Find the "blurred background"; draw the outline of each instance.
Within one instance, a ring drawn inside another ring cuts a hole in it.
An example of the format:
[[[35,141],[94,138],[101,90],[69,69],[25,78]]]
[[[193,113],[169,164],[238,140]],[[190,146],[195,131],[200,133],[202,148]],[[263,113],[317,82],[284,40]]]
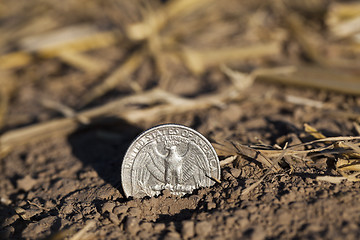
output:
[[[156,89],[179,96],[192,98],[204,94],[218,92],[228,87],[246,88],[254,81],[276,82],[286,84],[324,89],[356,95],[360,94],[360,3],[356,1],[308,0],[247,1],[231,0],[222,1],[208,0],[193,1],[189,0],[149,1],[144,0],[128,1],[117,0],[99,1],[65,0],[60,2],[44,0],[3,0],[0,4],[0,127],[3,132],[23,126],[63,116],[71,117],[80,111],[102,105],[120,97],[139,94]],[[141,104],[147,106],[156,103],[147,101]],[[110,113],[108,109],[100,114]],[[90,119],[82,119],[83,124]]]
[[[129,219],[135,217],[145,221],[141,231],[143,239],[156,238],[166,239],[164,234],[177,232],[175,228],[185,220],[212,220],[212,225],[201,233],[213,232],[221,239],[325,239],[340,238],[357,239],[359,235],[358,193],[359,185],[350,181],[359,181],[359,144],[344,141],[359,139],[355,137],[339,137],[337,142],[326,142],[323,137],[360,136],[360,1],[310,0],[222,0],[61,0],[1,0],[0,5],[0,238],[40,239],[67,230],[85,232],[90,228],[87,220],[94,219],[97,223],[95,239],[123,239],[139,229]],[[155,125],[169,122],[183,124],[197,130],[214,144],[222,164],[222,183],[209,190],[203,189],[193,195],[173,201],[165,196],[138,201],[126,199],[121,190],[121,162],[128,146],[140,132]],[[345,184],[332,185],[318,181],[338,183],[347,179]],[[240,206],[244,212],[232,212]],[[165,228],[165,224],[170,218],[172,223]],[[235,234],[235,225],[242,230]],[[309,141],[321,139],[310,146]]]

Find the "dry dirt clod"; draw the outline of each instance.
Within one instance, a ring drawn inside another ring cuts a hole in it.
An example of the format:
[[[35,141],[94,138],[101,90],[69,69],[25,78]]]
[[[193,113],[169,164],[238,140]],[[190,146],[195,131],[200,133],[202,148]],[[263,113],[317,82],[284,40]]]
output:
[[[153,228],[152,224],[149,222],[141,222],[140,225],[140,227],[144,230],[148,232],[149,231]]]
[[[76,222],[82,219],[83,217],[81,213],[78,213],[74,215],[71,219],[71,221]]]
[[[141,210],[137,207],[132,207],[128,209],[128,212],[130,216],[132,216],[137,217],[141,215]]]
[[[143,231],[141,230],[136,236],[137,238],[142,239],[149,239],[151,234],[149,232],[145,231]]]
[[[207,202],[207,210],[211,210],[216,208],[216,203],[212,202]]]
[[[0,203],[7,205],[10,205],[12,201],[8,198],[3,196],[1,197],[0,198]]]
[[[247,225],[248,227],[249,221],[247,218],[241,218],[237,220],[236,223],[240,228],[245,228]]]
[[[160,232],[164,230],[166,226],[165,225],[164,223],[156,223],[154,226],[154,231],[156,232]]]
[[[55,222],[57,218],[58,217],[53,216],[49,216],[49,217],[44,218],[39,221],[33,222],[27,225],[28,226],[24,229],[23,233],[25,237],[34,233],[41,235],[46,235],[50,233],[50,228]]]
[[[109,214],[109,218],[112,223],[116,225],[120,225],[120,221],[116,214],[115,214],[111,212]]]
[[[167,198],[171,196],[172,195],[170,190],[166,189],[162,191],[162,193],[163,197]]]
[[[118,206],[113,209],[113,212],[118,215],[119,214],[125,213],[127,212],[129,208],[128,207],[123,205],[124,206]]]
[[[25,209],[20,207],[16,207],[18,208],[15,208],[16,213],[23,219],[26,220],[31,220],[29,219],[36,215],[42,212],[42,210],[38,208],[34,207],[28,208],[30,209]]]
[[[202,222],[197,222],[195,226],[195,230],[196,236],[203,236],[205,237],[210,234],[210,233],[212,229],[212,224],[210,222],[206,221],[200,221]]]
[[[135,235],[139,230],[139,223],[138,219],[137,219],[133,217],[128,217],[126,220],[124,227],[124,230],[129,233],[133,235]]]
[[[261,227],[257,227],[257,229],[256,227],[252,233],[251,238],[251,240],[264,240],[266,237],[266,232]]]
[[[180,240],[181,238],[180,234],[176,232],[169,232],[165,235],[164,240]]]
[[[30,175],[26,175],[24,178],[17,180],[17,184],[18,188],[23,189],[21,190],[27,191],[31,190],[33,187],[37,182],[37,180],[33,179]]]
[[[107,212],[112,213],[115,206],[115,203],[113,202],[105,202],[103,205],[101,211],[102,209],[102,213],[103,213]]]
[[[14,227],[10,226],[9,226],[7,227],[6,227],[0,230],[0,239],[11,239],[11,237],[15,231]]]
[[[230,172],[234,178],[238,178],[239,177],[241,173],[241,169],[235,168],[231,168]]]
[[[236,220],[236,217],[232,216],[230,216],[226,218],[225,221],[226,225],[229,226],[233,226]]]
[[[19,215],[15,214],[14,215],[4,220],[3,224],[2,222],[2,227],[4,227],[8,226],[12,224],[19,219]]]
[[[181,234],[184,239],[187,239],[193,237],[195,232],[194,227],[194,222],[192,221],[184,221],[182,225]]]
[[[220,197],[220,193],[219,192],[215,192],[213,195],[213,198],[216,199]]]
[[[68,203],[69,204],[64,204],[60,211],[62,213],[66,215],[72,213],[74,208],[72,204]]]
[[[116,215],[118,216],[120,224],[121,223],[123,223],[124,218],[125,220],[126,214],[124,213]]]

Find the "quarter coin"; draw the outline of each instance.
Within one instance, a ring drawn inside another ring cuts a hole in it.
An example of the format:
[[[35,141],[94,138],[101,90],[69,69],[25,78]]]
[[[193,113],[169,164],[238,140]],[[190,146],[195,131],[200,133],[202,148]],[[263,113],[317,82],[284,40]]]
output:
[[[135,139],[128,149],[123,160],[121,171],[121,177],[123,190],[127,197],[132,196],[136,198],[140,198],[146,196],[154,196],[160,194],[162,190],[167,189],[174,195],[183,195],[187,193],[191,193],[194,189],[211,186],[215,183],[213,179],[220,179],[220,167],[218,158],[214,149],[208,140],[198,132],[188,127],[176,124],[164,124],[152,128],[144,132]]]

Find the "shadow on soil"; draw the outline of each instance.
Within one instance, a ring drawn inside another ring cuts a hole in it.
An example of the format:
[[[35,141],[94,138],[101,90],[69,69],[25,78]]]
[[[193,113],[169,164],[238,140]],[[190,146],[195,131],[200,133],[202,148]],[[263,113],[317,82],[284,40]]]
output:
[[[123,195],[121,187],[121,167],[122,161],[127,149],[133,140],[143,130],[116,119],[109,119],[108,124],[104,124],[82,129],[77,131],[68,137],[68,141],[72,148],[73,155],[83,162],[85,166],[91,166],[103,180],[120,190]]]

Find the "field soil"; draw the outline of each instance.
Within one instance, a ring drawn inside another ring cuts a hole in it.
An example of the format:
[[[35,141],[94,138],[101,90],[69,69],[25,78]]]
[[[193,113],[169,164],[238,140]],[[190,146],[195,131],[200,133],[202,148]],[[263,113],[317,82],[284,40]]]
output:
[[[0,190],[2,200],[0,208],[1,233],[3,238],[22,239],[39,239],[75,233],[89,226],[84,238],[105,239],[266,239],[357,239],[360,233],[360,209],[358,195],[359,183],[344,181],[337,184],[315,180],[317,176],[337,174],[328,166],[327,157],[320,158],[315,162],[307,162],[300,159],[288,160],[296,161],[295,168],[290,169],[285,167],[280,172],[268,174],[259,185],[245,196],[240,194],[248,187],[264,176],[264,168],[249,159],[240,159],[222,167],[221,182],[212,187],[197,190],[192,194],[181,197],[173,196],[168,191],[157,197],[138,199],[126,199],[121,191],[120,170],[123,156],[130,143],[143,129],[122,123],[111,126],[99,126],[79,131],[68,137],[54,138],[20,147],[1,161]],[[264,144],[284,146],[285,142],[293,144],[310,137],[303,130],[303,122],[309,122],[329,136],[355,135],[353,126],[345,119],[327,115],[320,109],[279,101],[287,95],[305,96],[331,105],[358,108],[360,103],[355,98],[323,91],[290,88],[276,85],[255,84],[247,90],[250,96],[245,100],[180,118],[177,122],[195,128],[211,140],[218,135],[247,144],[257,143],[260,138]],[[20,104],[13,108],[23,108]]]
[[[320,138],[360,136],[359,33],[359,4],[354,1],[260,1],[191,1],[187,0],[151,1],[109,1],[65,0],[60,2],[41,0],[4,0],[0,7],[0,239],[220,239],[244,239],[259,240],[282,239],[359,239],[360,227],[359,170],[359,139],[340,138],[301,145]],[[201,132],[214,146],[221,161],[221,178],[214,186],[200,189],[181,197],[164,190],[159,196],[139,199],[126,198],[121,187],[121,165],[127,148],[141,132],[163,123],[181,124]]]

